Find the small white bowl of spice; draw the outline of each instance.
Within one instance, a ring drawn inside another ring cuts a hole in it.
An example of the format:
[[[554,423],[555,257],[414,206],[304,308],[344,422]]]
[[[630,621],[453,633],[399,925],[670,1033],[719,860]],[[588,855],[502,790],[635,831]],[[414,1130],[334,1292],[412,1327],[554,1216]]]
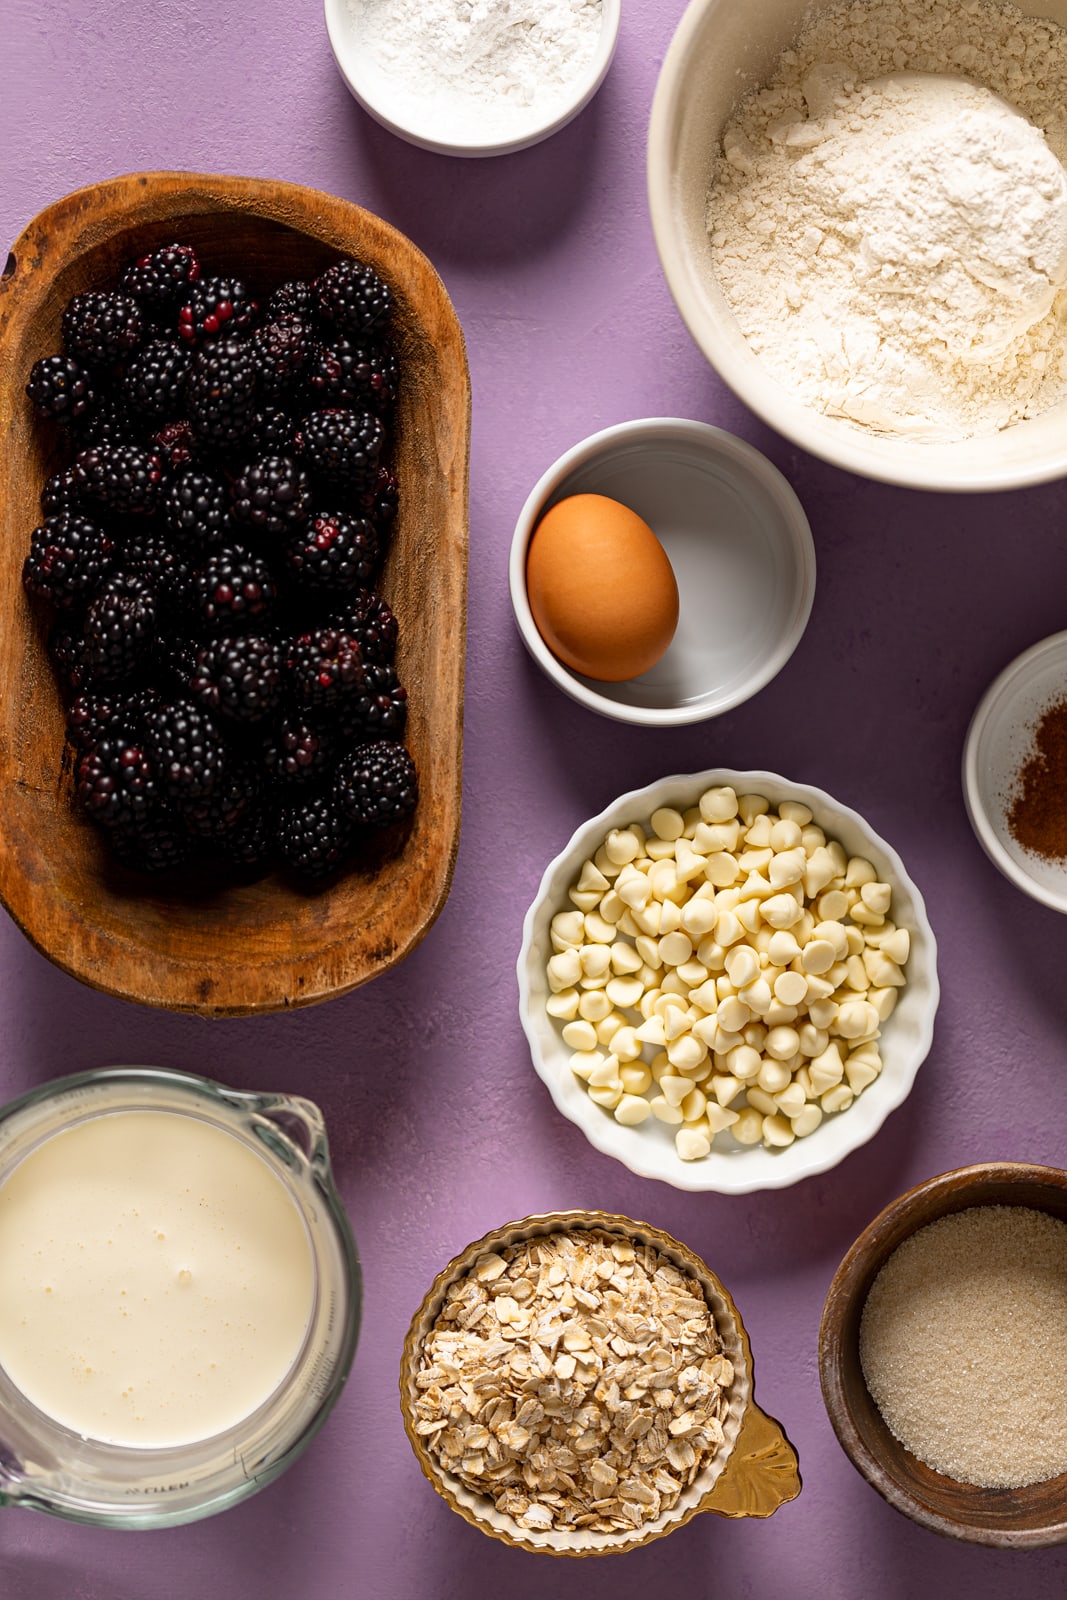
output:
[[[337,65],[353,96],[381,125],[415,145],[444,154],[477,157],[511,153],[540,142],[569,123],[594,97],[611,65],[618,37],[622,0],[325,0],[325,23]]]
[[[975,712],[966,740],[963,764],[964,793],[969,818],[982,848],[1002,874],[1033,898],[1062,913],[1067,913],[1067,630],[1044,639],[1010,663],[992,684]]]

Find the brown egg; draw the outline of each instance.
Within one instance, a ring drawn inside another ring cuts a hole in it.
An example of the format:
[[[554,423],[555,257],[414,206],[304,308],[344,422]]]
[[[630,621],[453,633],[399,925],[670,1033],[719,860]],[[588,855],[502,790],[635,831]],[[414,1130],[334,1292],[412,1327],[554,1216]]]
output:
[[[667,651],[677,626],[679,607],[677,583],[667,555],[649,526],[629,508],[606,496],[582,493],[560,501],[547,512],[534,531],[528,548],[526,574],[529,603],[538,631],[553,654],[574,671],[594,679],[615,682],[635,677],[650,669]]]

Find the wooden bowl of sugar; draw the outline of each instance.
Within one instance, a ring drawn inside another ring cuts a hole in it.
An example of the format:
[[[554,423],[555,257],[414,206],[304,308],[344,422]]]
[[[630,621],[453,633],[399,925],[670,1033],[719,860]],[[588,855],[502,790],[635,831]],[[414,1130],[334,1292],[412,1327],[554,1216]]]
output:
[[[443,284],[426,257],[400,232],[358,206],[312,189],[268,180],[151,171],[109,180],[67,196],[37,216],[15,243],[0,282],[0,528],[3,534],[0,584],[0,900],[34,945],[71,975],[107,993],[145,1004],[209,1016],[245,1015],[310,1004],[351,990],[403,959],[430,926],[448,894],[459,834],[468,525],[467,502],[470,390],[462,331]],[[410,696],[407,742],[419,772],[420,802],[402,842],[317,892],[304,892],[277,875],[224,887],[193,881],[170,893],[113,865],[98,834],[73,807],[62,701],[20,579],[43,481],[60,465],[52,436],[36,424],[23,389],[34,360],[59,348],[62,311],[72,295],[113,283],[130,259],[175,239],[190,242],[215,271],[244,277],[261,296],[289,278],[311,278],[340,255],[356,255],[388,281],[396,302],[393,338],[402,365],[392,466],[400,485],[400,510],[379,586],[401,624],[396,668]]]
[[[999,1462],[987,1477],[1021,1475],[1018,1459],[1033,1447],[1036,1472],[1045,1470],[1060,1450],[1067,1461],[1067,1394],[1042,1319],[1049,1305],[1047,1290],[1067,1299],[1067,1231],[1062,1238],[1044,1220],[1067,1224],[1067,1171],[1022,1163],[972,1165],[929,1179],[893,1202],[863,1231],[837,1270],[823,1312],[818,1350],[824,1401],[838,1440],[860,1474],[893,1506],[920,1525],[951,1538],[998,1548],[1038,1548],[1067,1542],[1067,1470],[1021,1486],[982,1486],[932,1468],[894,1435],[872,1393],[877,1388],[884,1408],[900,1418],[883,1385],[898,1386],[909,1407],[914,1408],[923,1359],[909,1368],[905,1310],[913,1310],[923,1281],[944,1311],[946,1283],[963,1283],[971,1292],[969,1313],[962,1302],[958,1324],[936,1323],[947,1364],[975,1333],[974,1305],[984,1302],[989,1329],[997,1334],[997,1309],[1009,1312],[1018,1348],[1034,1352],[1035,1389],[1043,1362],[1045,1386],[1059,1394],[1039,1430],[1034,1401],[1015,1405],[1018,1425],[1002,1449],[992,1435],[990,1409],[969,1404],[966,1381],[955,1382],[947,1366],[927,1416],[919,1419],[922,1436],[962,1456]],[[1006,1260],[1015,1260],[1019,1292],[1009,1309],[1004,1295],[1004,1278],[996,1273],[998,1247]],[[1038,1239],[1042,1278],[1020,1230],[1024,1227]],[[919,1241],[923,1260],[916,1251],[916,1235],[930,1224],[948,1224]],[[1045,1450],[1045,1469],[1037,1465],[1040,1435]],[[981,1239],[993,1247],[983,1251],[968,1247]],[[1027,1208],[1015,1216],[1000,1208]]]

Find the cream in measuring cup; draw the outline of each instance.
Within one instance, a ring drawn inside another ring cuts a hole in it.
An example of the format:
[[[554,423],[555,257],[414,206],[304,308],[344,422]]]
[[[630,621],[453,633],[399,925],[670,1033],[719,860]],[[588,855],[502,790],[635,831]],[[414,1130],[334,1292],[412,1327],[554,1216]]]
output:
[[[110,1111],[54,1133],[32,1148],[0,1183],[0,1363],[17,1389],[47,1417],[91,1439],[142,1449],[177,1446],[219,1434],[254,1413],[282,1384],[301,1352],[312,1314],[316,1284],[312,1247],[300,1209],[275,1172],[245,1141],[195,1116],[160,1109]]]

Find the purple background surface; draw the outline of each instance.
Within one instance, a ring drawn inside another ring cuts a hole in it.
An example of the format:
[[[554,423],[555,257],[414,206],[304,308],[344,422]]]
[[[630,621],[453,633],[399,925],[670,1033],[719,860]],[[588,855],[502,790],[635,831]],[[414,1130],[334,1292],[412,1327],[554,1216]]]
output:
[[[451,899],[427,940],[401,968],[355,995],[317,1009],[263,1020],[214,1024],[148,1012],[89,992],[37,956],[10,921],[0,922],[0,1100],[60,1073],[106,1063],[153,1063],[204,1071],[239,1086],[297,1090],[321,1103],[365,1268],[365,1320],[354,1371],[335,1415],[307,1456],[256,1500],[201,1526],[134,1536],[73,1527],[20,1511],[0,1512],[0,1595],[5,1600],[336,1600],[456,1600],[462,1596],[641,1598],[650,1593],[812,1600],[1059,1598],[1067,1586],[1067,1552],[1021,1557],[953,1545],[909,1524],[867,1488],[838,1448],[821,1405],[816,1367],[817,1322],[830,1276],[857,1232],[903,1188],[945,1168],[992,1157],[1064,1163],[1064,922],[1014,891],[983,858],[966,822],[957,774],[968,716],[989,681],[1015,653],[1067,623],[1067,493],[1062,485],[987,499],[924,496],[865,483],[797,452],[758,423],[721,385],[689,340],[661,279],[645,211],[643,158],[649,100],[682,0],[627,4],[618,56],[600,96],[575,124],[536,149],[487,163],[443,159],[402,144],[363,116],[335,71],[318,8],[267,0],[257,7],[78,0],[6,0],[0,241],[9,243],[37,211],[71,189],[126,170],[182,167],[298,180],[362,203],[406,231],[439,267],[467,332],[474,390],[464,829]],[[925,894],[940,943],[943,998],[934,1048],[912,1096],[870,1145],[827,1175],[783,1192],[736,1198],[690,1195],[629,1176],[559,1117],[533,1073],[517,1019],[514,968],[522,916],[544,866],[582,819],[634,784],[714,764],[769,768],[825,787],[862,812],[900,851]],[[784,1423],[801,1456],[804,1493],[766,1524],[705,1518],[626,1561],[560,1563],[504,1549],[461,1523],[425,1484],[402,1431],[396,1396],[398,1352],[411,1314],[438,1267],[484,1230],[529,1212],[573,1206],[619,1210],[664,1226],[701,1252],[735,1293],[753,1341],[760,1403]],[[809,632],[780,678],[737,713],[694,729],[647,733],[600,721],[556,693],[525,657],[512,622],[505,575],[510,532],[529,487],[558,453],[603,424],[658,413],[708,419],[754,441],[788,474],[812,520],[820,567]]]

